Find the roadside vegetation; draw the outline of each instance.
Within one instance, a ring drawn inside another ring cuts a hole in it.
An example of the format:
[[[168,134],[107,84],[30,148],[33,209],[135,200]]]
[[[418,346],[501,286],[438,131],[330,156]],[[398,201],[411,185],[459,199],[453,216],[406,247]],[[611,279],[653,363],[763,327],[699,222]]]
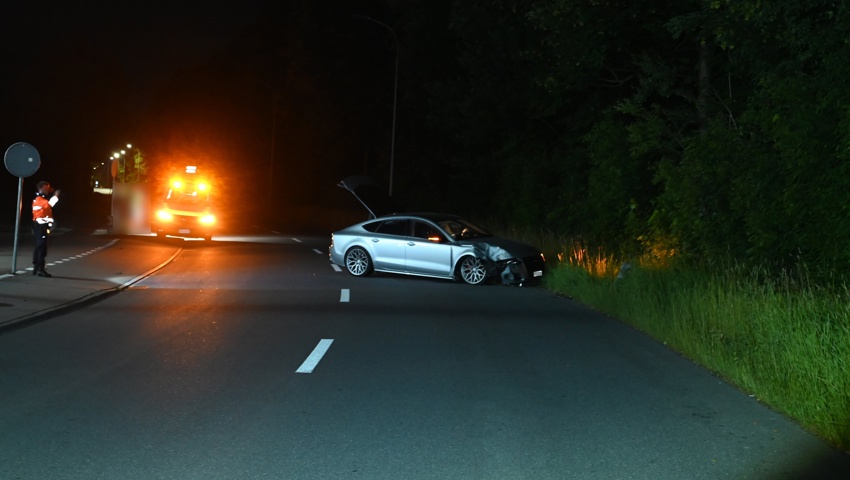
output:
[[[620,277],[623,260],[600,249],[590,250],[580,244],[561,240],[552,234],[532,235],[514,232],[520,239],[543,246],[549,265],[546,287],[635,327],[737,386],[763,403],[795,420],[804,427],[842,449],[850,449],[850,292],[846,284],[828,288],[814,285],[802,269],[797,273],[767,271],[760,268],[748,268],[734,263],[699,267],[677,264],[675,257],[646,254],[631,262],[631,268]]]

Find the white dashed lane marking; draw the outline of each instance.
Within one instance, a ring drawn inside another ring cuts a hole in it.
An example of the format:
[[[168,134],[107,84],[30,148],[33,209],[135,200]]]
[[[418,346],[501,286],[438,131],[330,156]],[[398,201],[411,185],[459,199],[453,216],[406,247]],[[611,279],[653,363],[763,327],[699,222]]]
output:
[[[340,302],[343,303],[348,303],[350,299],[350,290],[348,289],[341,289],[340,296]]]
[[[342,270],[339,266],[335,264],[331,264],[331,267],[337,272],[341,272]]]
[[[317,249],[313,249],[314,252],[318,254],[322,254],[323,252],[321,250]]]
[[[75,255],[51,262],[46,264],[46,266],[53,266],[68,262],[77,259],[84,258],[84,257],[97,252],[106,248],[110,247],[119,241],[118,239],[114,239],[109,242],[99,247],[90,250],[81,254]],[[23,274],[29,271],[30,273],[33,269],[33,267],[28,267],[27,269],[21,270],[16,271],[15,274]],[[5,276],[0,276],[0,279],[7,277]]]
[[[312,373],[315,368],[326,353],[333,342],[333,339],[322,339],[308,357],[296,371],[296,373]]]

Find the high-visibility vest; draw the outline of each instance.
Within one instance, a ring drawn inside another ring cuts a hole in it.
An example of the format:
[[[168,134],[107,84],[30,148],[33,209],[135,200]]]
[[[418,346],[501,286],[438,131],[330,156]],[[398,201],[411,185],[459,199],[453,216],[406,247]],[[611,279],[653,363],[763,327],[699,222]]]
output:
[[[51,223],[53,222],[52,213],[52,208],[58,201],[58,197],[55,195],[48,200],[43,195],[39,194],[34,198],[32,207],[33,211],[33,221],[42,224]]]

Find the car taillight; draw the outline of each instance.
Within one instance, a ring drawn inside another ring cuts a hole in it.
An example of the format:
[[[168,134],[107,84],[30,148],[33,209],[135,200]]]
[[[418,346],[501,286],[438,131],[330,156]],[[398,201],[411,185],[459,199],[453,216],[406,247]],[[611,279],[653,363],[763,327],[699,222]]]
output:
[[[216,220],[214,216],[210,214],[201,217],[200,220],[201,223],[206,225],[210,225],[214,224]]]
[[[158,210],[156,214],[157,218],[164,221],[169,221],[173,220],[173,215],[168,212],[164,210]]]

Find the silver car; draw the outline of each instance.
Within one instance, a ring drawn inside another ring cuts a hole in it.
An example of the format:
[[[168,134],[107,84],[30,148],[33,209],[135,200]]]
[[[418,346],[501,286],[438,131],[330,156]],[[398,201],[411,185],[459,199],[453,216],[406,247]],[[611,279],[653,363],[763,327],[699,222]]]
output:
[[[495,237],[472,223],[456,215],[433,213],[394,214],[378,216],[372,207],[375,201],[364,201],[364,187],[372,187],[368,182],[353,177],[344,181],[339,185],[352,192],[369,211],[373,218],[332,233],[329,255],[330,261],[355,276],[367,276],[376,271],[448,279],[459,279],[469,284],[481,284],[498,276],[503,284],[522,285],[541,278],[545,270],[545,259],[539,250],[526,244]]]

